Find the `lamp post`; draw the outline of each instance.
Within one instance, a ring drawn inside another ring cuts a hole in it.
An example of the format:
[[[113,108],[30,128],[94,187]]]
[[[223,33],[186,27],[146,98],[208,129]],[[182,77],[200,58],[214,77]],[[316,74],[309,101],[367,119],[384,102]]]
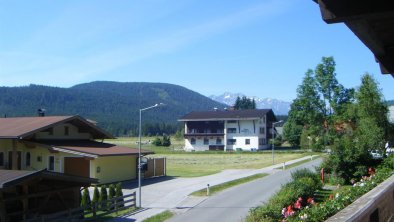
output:
[[[142,111],[143,111],[154,108],[160,106],[164,105],[163,103],[159,103],[149,107],[143,108],[139,110],[139,145],[138,162],[138,180],[139,198],[139,202],[138,207],[142,208],[141,199],[141,129],[142,115]]]
[[[275,124],[283,122],[283,120],[279,120],[281,121],[273,122],[272,125],[272,140],[273,138],[272,143],[272,165],[274,165],[274,150],[275,144],[274,146],[275,140]]]

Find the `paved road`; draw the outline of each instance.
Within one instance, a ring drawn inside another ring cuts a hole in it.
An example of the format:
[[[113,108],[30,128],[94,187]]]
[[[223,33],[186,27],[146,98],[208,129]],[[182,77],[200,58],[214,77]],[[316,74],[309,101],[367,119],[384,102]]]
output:
[[[204,197],[190,197],[189,194],[197,190],[205,188],[207,184],[214,185],[260,173],[266,173],[271,174],[277,171],[275,168],[280,167],[284,164],[279,162],[278,164],[264,168],[250,170],[252,169],[225,170],[217,174],[207,176],[191,178],[173,178],[167,177],[145,180],[143,181],[142,196],[142,205],[144,209],[137,213],[115,218],[110,222],[138,222],[157,214],[167,210],[175,211],[177,214],[186,212],[190,209],[195,207],[209,199],[217,198],[218,194],[210,198]],[[132,183],[127,183],[123,184],[123,193],[128,194],[137,190],[137,182]],[[286,162],[288,165],[311,157],[307,156],[302,158]],[[244,208],[246,213],[249,206],[245,204]],[[250,198],[247,198],[244,203],[249,203]],[[254,185],[258,187],[262,185]],[[277,185],[273,187],[281,187]]]
[[[231,222],[237,222],[242,221],[248,213],[249,209],[260,205],[267,200],[276,192],[280,189],[281,185],[288,182],[291,178],[291,172],[301,168],[309,168],[313,169],[322,161],[320,159],[315,160],[289,170],[281,171],[277,171],[270,175],[258,180],[232,188],[211,197],[202,202],[198,205],[185,212],[170,219],[169,222],[185,222],[183,221],[194,222],[222,221]],[[181,206],[177,208],[182,208]]]

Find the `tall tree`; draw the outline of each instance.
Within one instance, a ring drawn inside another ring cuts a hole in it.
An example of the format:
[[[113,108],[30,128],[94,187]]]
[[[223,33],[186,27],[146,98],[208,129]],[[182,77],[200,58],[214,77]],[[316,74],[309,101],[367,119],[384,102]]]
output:
[[[333,58],[334,57],[323,57],[321,63],[316,66],[315,73],[316,79],[319,85],[318,86],[319,91],[321,92],[324,99],[325,104],[324,109],[324,114],[325,116],[333,114],[332,113],[331,104],[333,104],[333,95],[336,87],[338,87],[338,82],[336,78],[335,67],[335,62]],[[328,108],[328,113],[327,111]]]
[[[362,76],[361,85],[356,95],[359,119],[368,117],[372,118],[377,125],[382,129],[386,129],[388,125],[388,117],[387,119],[388,109],[387,104],[385,101],[376,81],[370,74],[366,73],[366,74]]]
[[[317,82],[313,76],[313,72],[310,68],[305,74],[302,84],[298,86],[297,91],[297,98],[293,102],[290,109],[289,113],[289,117],[284,127],[284,131],[286,139],[290,139],[292,144],[298,146],[303,127],[307,129],[314,125],[321,126],[323,123],[323,119],[322,110],[324,105],[320,98],[317,87],[318,87]]]
[[[361,86],[356,94],[357,104],[356,108],[358,120],[357,126],[366,125],[371,126],[370,130],[371,132],[373,128],[375,132],[372,138],[368,135],[369,139],[374,139],[374,142],[370,142],[366,144],[370,148],[376,149],[382,145],[384,138],[388,137],[387,133],[389,128],[388,113],[388,109],[386,101],[385,101],[376,81],[370,74],[367,73],[362,76],[361,82]],[[367,126],[366,129],[367,132]]]
[[[388,124],[387,114],[388,110],[377,83],[370,74],[366,74],[362,76],[361,85],[356,93],[356,100],[354,104],[348,107],[348,110],[343,118],[352,120],[354,127],[354,132],[345,133],[337,139],[334,145],[334,151],[330,158],[332,161],[331,165],[335,173],[339,176],[345,179],[346,183],[350,181],[350,179],[364,175],[371,160],[370,151],[375,149],[383,151],[384,135],[385,130]]]

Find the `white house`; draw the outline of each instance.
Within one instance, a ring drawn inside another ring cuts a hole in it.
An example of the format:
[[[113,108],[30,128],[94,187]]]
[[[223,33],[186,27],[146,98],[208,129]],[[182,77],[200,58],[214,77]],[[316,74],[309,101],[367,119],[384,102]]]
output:
[[[394,123],[394,106],[389,106],[389,121],[392,123]]]
[[[253,110],[222,110],[195,112],[188,113],[178,120],[185,123],[185,131],[184,135],[185,141],[185,150],[192,151],[219,150],[228,151],[240,149],[248,151],[265,149],[269,148],[268,141],[272,136],[272,123],[276,121],[276,117],[271,109],[257,109]]]

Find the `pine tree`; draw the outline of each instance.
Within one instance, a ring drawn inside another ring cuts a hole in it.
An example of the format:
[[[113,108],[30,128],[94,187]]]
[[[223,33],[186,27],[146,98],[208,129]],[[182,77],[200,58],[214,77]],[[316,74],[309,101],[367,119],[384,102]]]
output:
[[[116,191],[115,196],[118,197],[122,197],[123,195],[121,183],[120,182],[116,184]],[[125,205],[122,204],[117,206],[122,207]],[[117,200],[123,202],[124,200],[122,199]]]
[[[108,199],[107,191],[107,187],[104,185],[102,186],[101,187],[99,200],[100,204],[100,208],[101,210],[105,210],[107,209],[107,205],[106,202]]]
[[[99,200],[99,191],[97,186],[95,186],[93,191],[93,195],[91,203],[92,205],[92,207],[96,207],[96,211],[98,206],[97,205],[97,204]]]
[[[116,194],[115,189],[115,187],[112,183],[109,187],[108,194],[108,199],[112,199],[114,198]],[[110,209],[111,210],[115,208],[113,207],[111,207],[110,206],[111,205],[115,203],[114,201],[110,201],[108,205],[110,205],[107,207],[110,207]]]
[[[85,207],[86,208],[91,202],[90,196],[89,194],[89,190],[86,186],[86,188],[84,188],[81,201],[81,207]]]

